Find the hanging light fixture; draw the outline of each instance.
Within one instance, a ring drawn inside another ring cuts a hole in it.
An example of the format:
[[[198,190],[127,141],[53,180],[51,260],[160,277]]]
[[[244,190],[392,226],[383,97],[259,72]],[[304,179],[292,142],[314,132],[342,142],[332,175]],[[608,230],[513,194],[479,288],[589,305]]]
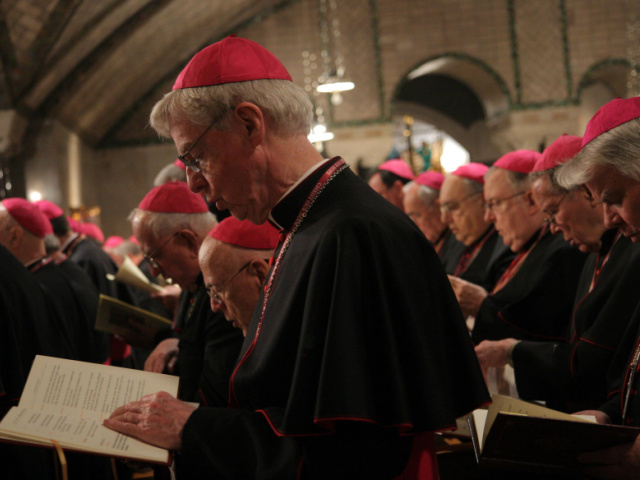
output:
[[[308,136],[309,142],[316,144],[316,145],[333,139],[335,135],[328,129],[324,119],[323,110],[321,107],[315,107],[314,110],[314,118],[313,125],[311,131]]]
[[[319,83],[316,89],[319,93],[331,93],[331,103],[339,106],[342,102],[342,92],[351,90],[355,88],[355,83],[345,77],[345,73],[344,60],[339,50],[340,38],[340,29],[338,16],[336,15],[337,4],[336,0],[319,0],[320,12],[322,17],[321,26],[321,36],[323,47],[322,57],[323,57],[324,72],[323,76],[319,78]],[[328,27],[331,22],[331,28]]]

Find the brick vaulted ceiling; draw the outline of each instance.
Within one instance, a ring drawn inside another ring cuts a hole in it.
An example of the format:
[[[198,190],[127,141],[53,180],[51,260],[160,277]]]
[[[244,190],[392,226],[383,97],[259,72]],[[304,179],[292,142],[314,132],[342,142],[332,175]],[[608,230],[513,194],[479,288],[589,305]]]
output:
[[[144,125],[151,105],[165,92],[169,90],[175,76],[193,54],[205,45],[217,40],[248,23],[265,17],[292,2],[285,0],[0,0],[0,109],[14,109],[29,118],[53,117],[68,128],[76,132],[89,144],[97,147],[120,143],[145,141],[144,135],[128,136],[127,125]],[[149,132],[147,140],[154,136]]]

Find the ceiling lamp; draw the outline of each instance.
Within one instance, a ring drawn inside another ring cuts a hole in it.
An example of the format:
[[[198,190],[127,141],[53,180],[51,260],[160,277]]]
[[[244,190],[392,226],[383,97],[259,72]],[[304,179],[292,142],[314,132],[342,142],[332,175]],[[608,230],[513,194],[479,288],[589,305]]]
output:
[[[321,123],[316,123],[313,127],[308,137],[309,141],[312,143],[324,142],[334,139],[334,134],[329,131],[325,125]]]

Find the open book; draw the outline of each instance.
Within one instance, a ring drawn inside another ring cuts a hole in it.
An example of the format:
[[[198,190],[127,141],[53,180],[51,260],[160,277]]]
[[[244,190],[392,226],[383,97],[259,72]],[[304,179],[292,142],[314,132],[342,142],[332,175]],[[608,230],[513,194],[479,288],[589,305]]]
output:
[[[133,261],[126,255],[122,264],[115,275],[109,274],[106,275],[109,280],[117,280],[128,285],[141,289],[149,293],[163,292],[163,287],[151,282]]]
[[[640,428],[598,424],[593,417],[585,417],[570,415],[517,399],[500,395],[493,395],[493,401],[487,410],[476,410],[469,418],[469,425],[477,461],[481,465],[505,467],[515,469],[524,469],[528,471],[553,472],[565,471],[569,473],[579,471],[577,456],[581,453],[599,450],[613,446],[633,442],[640,432]]]
[[[0,422],[0,440],[40,446],[53,446],[53,439],[66,449],[167,465],[171,462],[170,452],[108,429],[101,424],[117,407],[151,393],[165,391],[177,397],[178,392],[178,377],[117,367],[42,356],[36,356],[18,406],[12,408]]]
[[[95,329],[108,333],[121,334],[125,335],[135,329],[128,321],[131,320],[151,328],[158,330],[169,328],[172,326],[171,320],[156,314],[111,297],[100,294],[99,305],[95,325]]]

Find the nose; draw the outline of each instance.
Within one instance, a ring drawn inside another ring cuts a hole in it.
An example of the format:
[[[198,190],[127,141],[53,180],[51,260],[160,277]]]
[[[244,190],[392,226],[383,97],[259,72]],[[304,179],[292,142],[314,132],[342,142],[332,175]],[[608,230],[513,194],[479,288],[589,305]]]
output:
[[[495,222],[495,216],[491,210],[485,208],[484,219],[487,222]]]
[[[187,181],[189,188],[192,192],[197,193],[206,192],[207,182],[204,176],[201,172],[196,172],[191,169],[187,167],[186,170]]]
[[[549,227],[552,234],[557,234],[561,232],[561,230],[558,226],[554,224],[550,224],[550,227]]]
[[[222,311],[223,313],[226,309],[226,305],[222,302],[219,302],[221,303],[216,302],[214,298],[211,298],[210,301],[211,310],[215,313]]]
[[[157,277],[161,274],[163,274],[163,272],[161,270],[161,268],[157,268],[153,266],[149,261],[148,263],[148,267],[149,265],[150,272],[153,277]]]
[[[603,204],[604,223],[607,228],[612,228],[620,225],[624,223],[619,215],[618,209],[614,206],[606,204]]]

